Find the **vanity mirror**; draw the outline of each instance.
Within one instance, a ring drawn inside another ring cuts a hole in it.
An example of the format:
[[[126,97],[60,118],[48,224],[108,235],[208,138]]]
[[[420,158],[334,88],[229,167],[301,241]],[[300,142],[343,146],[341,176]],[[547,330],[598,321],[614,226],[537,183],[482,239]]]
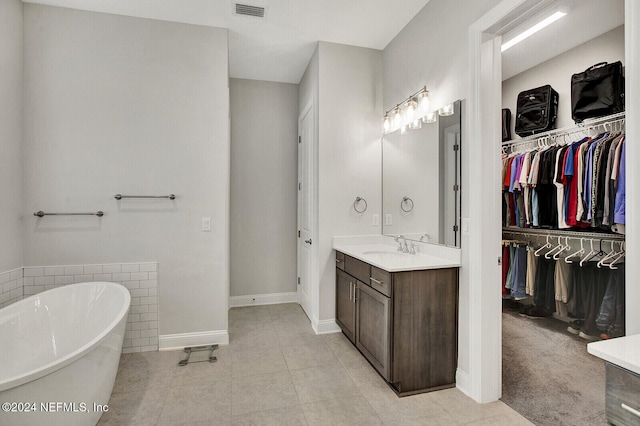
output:
[[[403,235],[408,239],[452,246],[460,247],[460,205],[461,111],[462,101],[454,101],[429,117],[429,123],[425,118],[420,128],[416,128],[384,134],[382,138],[383,152],[383,181],[382,196],[383,201],[382,230],[383,235]]]

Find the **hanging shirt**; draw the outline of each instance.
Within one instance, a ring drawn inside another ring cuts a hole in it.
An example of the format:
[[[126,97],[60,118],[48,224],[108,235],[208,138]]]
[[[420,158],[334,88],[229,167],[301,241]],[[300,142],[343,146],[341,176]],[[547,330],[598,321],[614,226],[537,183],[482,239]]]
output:
[[[621,142],[622,146],[620,156],[620,160],[618,168],[616,196],[615,200],[614,217],[614,224],[626,224],[626,211],[625,207],[626,189],[625,177],[626,171],[625,161],[626,155],[625,156],[626,148],[626,139]]]

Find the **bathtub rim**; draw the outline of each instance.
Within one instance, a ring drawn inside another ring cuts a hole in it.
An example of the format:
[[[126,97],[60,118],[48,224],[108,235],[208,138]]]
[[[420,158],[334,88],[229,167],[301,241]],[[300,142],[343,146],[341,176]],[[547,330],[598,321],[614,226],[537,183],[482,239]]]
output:
[[[32,301],[46,293],[50,294],[67,290],[72,287],[91,287],[97,285],[105,285],[123,293],[125,302],[109,325],[96,336],[80,347],[63,357],[21,374],[8,377],[5,381],[0,381],[0,392],[11,389],[38,379],[54,372],[74,362],[90,352],[101,344],[123,319],[126,321],[126,317],[130,308],[131,298],[129,290],[121,284],[113,282],[101,281],[95,281],[91,282],[85,282],[66,285],[41,292],[7,306],[0,310],[0,314],[5,308],[9,309],[20,304],[28,305]]]

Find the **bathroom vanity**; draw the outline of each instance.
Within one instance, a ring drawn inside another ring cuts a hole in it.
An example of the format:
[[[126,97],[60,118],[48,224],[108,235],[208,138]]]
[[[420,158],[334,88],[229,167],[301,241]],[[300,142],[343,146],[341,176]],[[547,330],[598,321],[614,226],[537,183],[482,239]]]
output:
[[[640,401],[638,395],[640,395],[640,335],[632,335],[608,340],[590,343],[587,346],[588,352],[606,361],[606,384],[605,391],[607,420],[610,424],[619,425],[635,425],[640,424]]]
[[[423,253],[412,254],[399,252],[392,245],[376,244],[341,244],[334,241],[336,256],[336,321],[345,335],[395,391],[400,396],[454,387],[457,362],[458,280],[459,260],[443,258]]]

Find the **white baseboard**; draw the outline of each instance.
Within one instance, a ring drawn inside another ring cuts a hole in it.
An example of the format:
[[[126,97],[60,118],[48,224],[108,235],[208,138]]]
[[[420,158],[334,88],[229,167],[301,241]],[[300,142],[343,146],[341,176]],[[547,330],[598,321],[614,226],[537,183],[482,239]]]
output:
[[[316,334],[328,334],[340,332],[342,331],[333,318],[329,320],[319,320],[311,325],[313,329]]]
[[[229,308],[238,307],[259,305],[263,305],[285,303],[297,303],[298,299],[297,292],[288,292],[286,293],[258,294],[259,295],[232,296],[229,299]]]
[[[169,350],[182,349],[186,347],[220,344],[225,345],[229,343],[229,335],[227,330],[215,330],[217,331],[212,331],[188,333],[165,335],[160,335],[158,340],[159,342],[159,350]]]
[[[456,387],[460,390],[466,395],[469,396],[470,392],[469,385],[469,377],[467,372],[461,370],[461,369],[457,368],[456,373]]]

